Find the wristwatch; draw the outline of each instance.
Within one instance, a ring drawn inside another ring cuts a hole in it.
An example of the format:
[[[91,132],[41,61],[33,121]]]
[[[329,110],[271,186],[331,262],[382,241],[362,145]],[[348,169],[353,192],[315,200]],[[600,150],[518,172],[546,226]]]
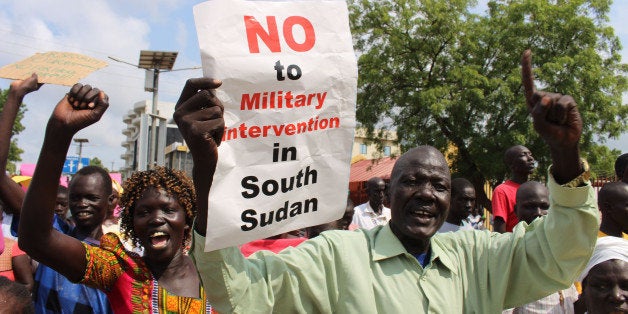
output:
[[[585,171],[578,176],[572,180],[562,185],[562,186],[572,188],[576,187],[580,187],[586,185],[590,178],[590,168],[587,161],[586,160],[581,158],[581,163],[582,169]]]

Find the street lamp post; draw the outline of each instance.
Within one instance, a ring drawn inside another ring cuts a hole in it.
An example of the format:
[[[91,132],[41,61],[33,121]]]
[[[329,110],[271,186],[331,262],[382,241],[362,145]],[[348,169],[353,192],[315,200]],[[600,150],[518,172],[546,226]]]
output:
[[[157,118],[158,92],[158,83],[160,70],[164,70],[169,71],[173,68],[178,52],[152,51],[142,50],[140,53],[140,57],[138,67],[148,70],[152,70],[153,72],[152,88],[148,86],[144,87],[146,91],[152,91],[153,95],[151,115],[151,130],[149,155],[148,168],[153,168],[156,166],[158,158],[157,157],[156,145],[157,141]]]
[[[145,69],[146,71],[146,80],[145,91],[153,92],[153,96],[151,112],[151,129],[149,153],[149,159],[147,163],[149,168],[154,168],[158,161],[157,154],[157,118],[158,88],[159,74],[162,72],[167,72],[185,70],[200,69],[201,67],[193,67],[177,69],[173,69],[174,64],[179,52],[155,51],[142,50],[140,53],[140,59],[138,65],[133,64],[117,58],[109,56],[112,60]],[[149,80],[150,76],[152,73],[152,80]]]
[[[78,161],[77,171],[78,170],[79,170],[83,167],[82,162],[82,148],[83,144],[89,142],[89,140],[85,138],[76,138],[73,140],[79,144]]]

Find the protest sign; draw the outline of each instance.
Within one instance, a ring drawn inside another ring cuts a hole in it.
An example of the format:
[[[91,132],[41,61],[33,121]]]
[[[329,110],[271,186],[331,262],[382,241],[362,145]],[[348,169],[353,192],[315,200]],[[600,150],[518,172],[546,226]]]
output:
[[[36,73],[38,77],[38,82],[45,83],[71,86],[89,74],[108,65],[106,62],[81,54],[68,52],[46,52],[44,53],[38,53],[28,58],[12,64],[0,68],[0,77],[11,79],[25,79],[31,76],[32,73]]]
[[[270,1],[214,0],[194,6],[194,13],[205,76],[220,79],[224,82],[217,92],[225,108],[225,131],[219,151],[219,159],[210,195],[205,248],[210,251],[338,219],[342,216],[347,200],[351,153],[355,124],[355,106],[357,90],[357,66],[349,28],[347,7],[345,1]]]

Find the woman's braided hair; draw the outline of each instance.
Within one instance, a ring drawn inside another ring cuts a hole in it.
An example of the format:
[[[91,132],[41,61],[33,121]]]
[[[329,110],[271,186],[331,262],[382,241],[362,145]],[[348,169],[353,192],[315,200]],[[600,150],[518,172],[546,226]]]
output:
[[[196,195],[193,182],[183,171],[175,170],[157,166],[154,170],[140,171],[133,173],[131,177],[126,180],[123,185],[123,192],[119,202],[122,208],[120,225],[122,233],[125,239],[131,239],[134,246],[139,246],[139,240],[135,237],[133,220],[136,203],[143,195],[148,190],[154,188],[162,189],[174,197],[185,211],[186,220],[186,224],[191,227],[194,219],[196,212]],[[184,237],[184,247],[189,244],[191,228],[189,228]]]

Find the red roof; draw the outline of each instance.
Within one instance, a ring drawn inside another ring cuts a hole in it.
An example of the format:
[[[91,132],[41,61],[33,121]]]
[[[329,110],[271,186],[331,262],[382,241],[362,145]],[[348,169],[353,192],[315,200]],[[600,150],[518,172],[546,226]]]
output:
[[[396,160],[390,157],[373,160],[363,160],[356,162],[351,165],[350,174],[350,182],[363,182],[368,180],[373,177],[380,177],[383,179],[389,179],[391,172]]]

